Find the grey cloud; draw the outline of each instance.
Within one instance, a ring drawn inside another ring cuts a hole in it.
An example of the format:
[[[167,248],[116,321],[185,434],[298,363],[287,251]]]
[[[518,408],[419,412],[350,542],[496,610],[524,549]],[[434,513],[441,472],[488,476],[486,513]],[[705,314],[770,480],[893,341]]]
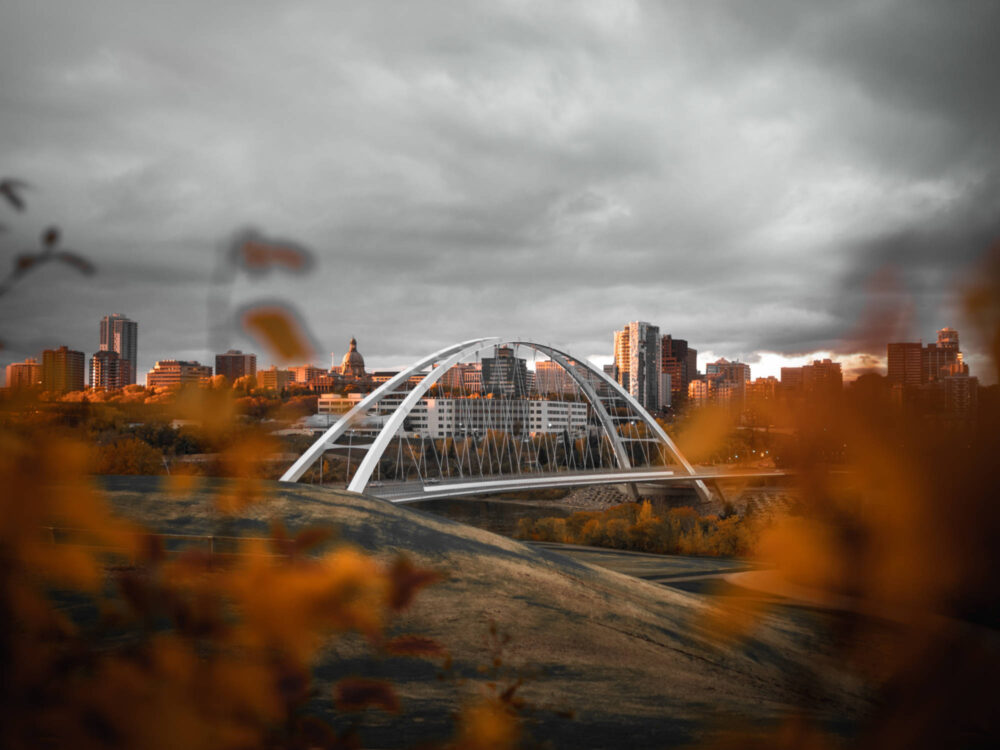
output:
[[[102,272],[90,287],[45,281],[45,295],[0,299],[3,320],[32,320],[25,347],[50,336],[85,349],[102,315],[117,309],[140,320],[142,369],[159,356],[204,350],[208,283],[218,246],[240,225],[300,241],[317,252],[318,268],[309,279],[239,280],[232,304],[279,294],[295,300],[323,348],[341,351],[354,333],[371,362],[397,362],[450,340],[488,332],[533,334],[587,354],[610,351],[610,332],[629,318],[650,320],[702,350],[750,356],[758,349],[800,353],[843,346],[871,301],[865,282],[885,266],[896,266],[914,307],[913,334],[928,337],[956,309],[951,284],[998,233],[1000,99],[991,76],[1000,68],[999,7],[989,2],[820,2],[518,3],[170,3],[103,2],[58,8],[14,0],[0,10],[0,171],[40,185],[26,217],[0,217],[13,231],[0,236],[0,265],[45,221],[58,222],[74,245],[95,256]]]

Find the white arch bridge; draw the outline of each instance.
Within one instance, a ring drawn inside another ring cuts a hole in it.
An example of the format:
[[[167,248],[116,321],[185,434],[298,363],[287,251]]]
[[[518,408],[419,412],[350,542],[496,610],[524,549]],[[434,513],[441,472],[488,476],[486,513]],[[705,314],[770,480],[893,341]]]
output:
[[[591,363],[544,344],[496,337],[475,339],[446,347],[410,365],[351,406],[321,435],[283,475],[281,481],[296,482],[322,457],[333,451],[350,491],[366,492],[396,503],[444,497],[603,484],[624,484],[635,497],[637,484],[683,483],[692,486],[704,500],[711,496],[707,484],[725,478],[778,475],[782,472],[698,473],[650,414],[612,378]],[[530,357],[535,369],[526,367]]]

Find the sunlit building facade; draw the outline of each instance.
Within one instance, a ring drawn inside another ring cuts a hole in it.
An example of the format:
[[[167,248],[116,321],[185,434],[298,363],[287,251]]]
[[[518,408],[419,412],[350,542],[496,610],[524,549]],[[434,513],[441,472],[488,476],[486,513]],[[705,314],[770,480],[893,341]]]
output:
[[[128,384],[123,381],[129,365],[114,350],[103,350],[95,353],[90,359],[90,387],[95,390],[107,391],[120,389]]]
[[[226,353],[215,355],[215,375],[224,375],[231,383],[242,377],[246,376],[255,377],[257,369],[256,353],[244,353],[239,350],[230,349]]]
[[[43,385],[43,366],[34,358],[29,357],[23,362],[6,365],[5,372],[6,377],[5,382],[7,389],[39,388]]]
[[[289,385],[295,382],[295,377],[294,373],[286,369],[280,369],[273,365],[269,368],[256,372],[257,383],[259,388],[271,390],[280,393],[286,389]]]
[[[172,386],[209,381],[212,377],[212,368],[196,361],[162,360],[155,363],[154,368],[147,373],[146,380],[146,386],[151,388]]]
[[[43,370],[42,374],[43,384],[43,389],[47,391],[67,392],[84,390],[85,384],[85,357],[83,352],[69,349],[64,345],[55,350],[43,350]]]
[[[644,321],[634,321],[627,324],[624,329],[615,332],[614,339],[615,364],[617,371],[619,384],[648,411],[657,412],[662,408],[664,401],[662,388],[665,384],[662,368],[662,345],[659,328]]]

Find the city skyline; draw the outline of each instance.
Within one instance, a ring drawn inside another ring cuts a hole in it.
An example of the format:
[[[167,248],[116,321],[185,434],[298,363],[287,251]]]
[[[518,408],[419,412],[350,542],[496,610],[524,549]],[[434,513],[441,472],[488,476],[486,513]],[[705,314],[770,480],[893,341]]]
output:
[[[316,364],[322,357],[306,363],[277,365],[273,362],[258,370],[256,353],[232,349],[208,355],[205,362],[214,362],[215,366],[204,364],[198,359],[184,359],[172,354],[156,358],[153,365],[145,372],[147,376],[159,370],[161,363],[175,368],[179,365],[201,373],[225,374],[231,382],[237,376],[270,370],[290,373],[293,382],[306,382],[308,372],[325,375],[334,373],[354,376],[365,373],[365,361],[358,350],[356,340],[352,335],[339,366],[337,352],[330,352],[332,366],[328,369]],[[894,364],[894,351],[912,350],[916,352],[916,369],[928,370],[928,349],[939,354],[930,354],[934,362],[940,361],[939,367],[955,362],[955,353],[961,366],[954,373],[976,376],[978,382],[983,382],[983,376],[970,370],[967,354],[960,352],[958,331],[946,325],[936,332],[936,342],[925,346],[922,338],[909,342],[889,341],[884,343],[885,355],[880,357],[870,356],[866,367],[853,376],[871,373],[902,382],[901,377],[893,375],[895,366],[900,373],[902,365]],[[674,334],[661,334],[660,328],[645,321],[632,321],[622,330],[612,330],[610,354],[591,356],[586,359],[607,372],[629,391],[629,368],[620,369],[616,363],[621,356],[633,361],[637,355],[631,350],[629,330],[648,331],[651,342],[656,339],[649,366],[659,363],[658,388],[673,390],[668,375],[672,367],[662,355],[662,347]],[[684,376],[702,378],[737,367],[748,375],[746,383],[754,379],[782,378],[787,370],[818,365],[821,361],[830,362],[830,355],[774,358],[763,368],[759,359],[753,365],[738,356],[730,360],[723,356],[718,358],[711,352],[700,354],[683,339],[675,338],[688,351],[697,356],[695,371]],[[129,344],[125,347],[135,353],[137,322],[117,313],[102,318],[100,324],[100,348],[90,357],[86,358],[86,349],[79,352],[89,364],[89,376],[85,387],[109,388],[106,373],[99,381],[95,380],[95,366],[100,370],[108,365],[94,365],[97,359],[111,352],[118,359],[117,351],[109,345],[109,320],[124,322],[129,332]],[[5,386],[21,385],[27,371],[22,368],[37,367],[40,375],[42,366],[35,356],[28,356],[22,361],[9,362],[5,367]],[[115,364],[113,389],[129,384],[125,378],[129,370],[124,361],[120,368]],[[374,364],[370,372],[400,370],[406,364],[382,365]],[[652,398],[661,406],[668,406],[665,389]],[[835,364],[839,372],[852,359],[842,355]],[[850,369],[845,369],[842,376],[844,384],[853,380]],[[144,375],[142,384],[133,373],[132,384],[149,385]],[[157,385],[174,380],[158,378]],[[457,372],[469,365],[457,365]],[[43,356],[56,348],[37,354]],[[921,355],[925,364],[919,364]]]
[[[9,2],[0,13],[4,105],[0,110],[2,171],[30,183],[24,213],[3,210],[2,261],[33,247],[45,225],[59,224],[66,244],[95,262],[97,275],[82,277],[66,265],[47,264],[1,297],[1,365],[65,342],[88,348],[87,328],[111,306],[144,320],[170,320],[174,325],[144,332],[138,371],[149,371],[158,352],[201,361],[226,348],[253,349],[241,335],[211,344],[207,314],[218,258],[232,236],[247,227],[302,243],[316,258],[309,275],[238,278],[226,292],[236,307],[261,296],[294,301],[324,353],[352,334],[367,342],[373,366],[391,366],[472,334],[523,332],[587,356],[605,356],[607,321],[648,320],[691,341],[706,362],[724,355],[767,367],[773,352],[806,361],[872,350],[863,334],[872,315],[904,341],[951,324],[967,331],[970,365],[991,383],[972,330],[958,315],[961,282],[1000,234],[993,198],[1000,183],[1000,111],[991,74],[1000,52],[988,30],[1000,26],[997,4],[964,5],[961,14],[935,3],[826,4],[771,0],[746,11],[741,4],[491,4],[474,7],[460,23],[444,4],[269,6],[248,14],[229,4],[126,7],[112,1],[65,7],[56,15],[36,3]]]

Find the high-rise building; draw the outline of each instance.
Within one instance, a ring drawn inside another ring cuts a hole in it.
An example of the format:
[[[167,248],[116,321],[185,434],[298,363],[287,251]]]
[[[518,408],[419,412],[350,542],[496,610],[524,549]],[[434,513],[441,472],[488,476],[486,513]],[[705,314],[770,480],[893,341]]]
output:
[[[949,327],[945,327],[938,331],[937,346],[942,349],[953,351],[956,355],[960,353],[959,339],[959,335],[957,331]]]
[[[692,406],[700,406],[708,403],[712,394],[712,382],[706,379],[697,379],[690,382],[688,388],[688,399]]]
[[[919,342],[896,342],[887,344],[888,380],[892,385],[915,386],[935,382],[954,375],[967,375],[969,371],[959,347],[959,336],[956,330],[948,327],[938,330],[938,341],[924,346]]]
[[[944,407],[947,414],[953,418],[964,419],[970,419],[974,417],[977,409],[978,401],[978,378],[965,375],[956,375],[943,378],[944,390]]]
[[[481,364],[477,363],[458,363],[443,374],[438,382],[443,387],[464,395],[468,395],[481,393],[482,389]]]
[[[42,377],[44,390],[51,391],[66,392],[83,390],[85,386],[85,357],[83,352],[69,349],[64,345],[57,349],[43,351]]]
[[[254,377],[256,373],[256,354],[250,353],[244,354],[241,350],[230,350],[225,353],[215,355],[215,375],[224,375],[231,383],[244,376]]]
[[[8,389],[17,389],[41,387],[43,380],[43,366],[34,358],[29,357],[20,363],[12,363],[6,366],[6,378],[5,382]]]
[[[802,386],[806,394],[816,396],[837,397],[843,392],[843,381],[841,364],[827,359],[821,360],[814,360],[812,364],[805,365],[801,368],[802,374]]]
[[[212,368],[194,361],[163,360],[156,362],[154,368],[147,373],[146,380],[146,387],[160,387],[199,382],[210,380],[212,376]]]
[[[135,384],[137,379],[137,323],[118,313],[103,317],[100,324],[100,351],[115,351],[122,361],[122,385]]]
[[[105,350],[96,352],[90,359],[90,385],[93,390],[117,390],[125,386],[122,377],[127,366],[115,350]]]
[[[687,353],[687,372],[688,382],[700,378],[702,374],[698,371],[697,362],[697,350],[689,347]]]
[[[780,382],[783,389],[787,392],[797,392],[802,391],[804,377],[802,367],[782,367],[780,370]]]
[[[546,360],[535,363],[535,381],[538,394],[544,396],[548,394],[560,394],[572,392],[574,384],[573,380],[563,367],[553,360]]]
[[[662,371],[670,376],[671,403],[686,401],[688,384],[695,373],[690,371],[691,361],[689,354],[688,341],[681,339],[675,339],[669,334],[662,337],[661,343],[662,351]]]
[[[485,357],[481,359],[483,393],[488,396],[499,397],[524,398],[528,396],[530,388],[525,358],[516,357],[513,349],[506,346],[500,346],[495,348],[493,357]]]
[[[582,380],[590,385],[597,394],[604,395],[604,381],[587,367],[576,360],[567,360],[574,373],[567,372],[560,364],[552,360],[545,360],[536,362],[534,376],[534,392],[543,397],[549,393],[562,395],[575,394],[581,391],[578,380]],[[528,375],[530,380],[533,373],[529,371]]]
[[[615,371],[615,377],[618,382],[625,390],[629,390],[630,347],[629,342],[630,329],[627,327],[622,330],[614,332],[613,353],[613,364]]]
[[[748,398],[757,403],[768,401],[772,401],[776,398],[778,390],[779,382],[777,378],[773,376],[759,377],[747,385],[746,389]]]
[[[706,377],[716,376],[723,381],[734,383],[745,383],[750,381],[750,365],[736,361],[732,362],[724,358],[721,358],[715,362],[707,364],[706,369]]]
[[[895,342],[887,344],[888,381],[893,385],[920,385],[923,380],[923,370],[922,366],[923,348],[921,342]]]
[[[619,382],[647,411],[654,412],[661,410],[664,400],[661,394],[662,354],[662,344],[658,327],[642,321],[634,321],[627,324],[623,330],[615,332],[614,342],[615,348],[615,364],[618,370]]]

